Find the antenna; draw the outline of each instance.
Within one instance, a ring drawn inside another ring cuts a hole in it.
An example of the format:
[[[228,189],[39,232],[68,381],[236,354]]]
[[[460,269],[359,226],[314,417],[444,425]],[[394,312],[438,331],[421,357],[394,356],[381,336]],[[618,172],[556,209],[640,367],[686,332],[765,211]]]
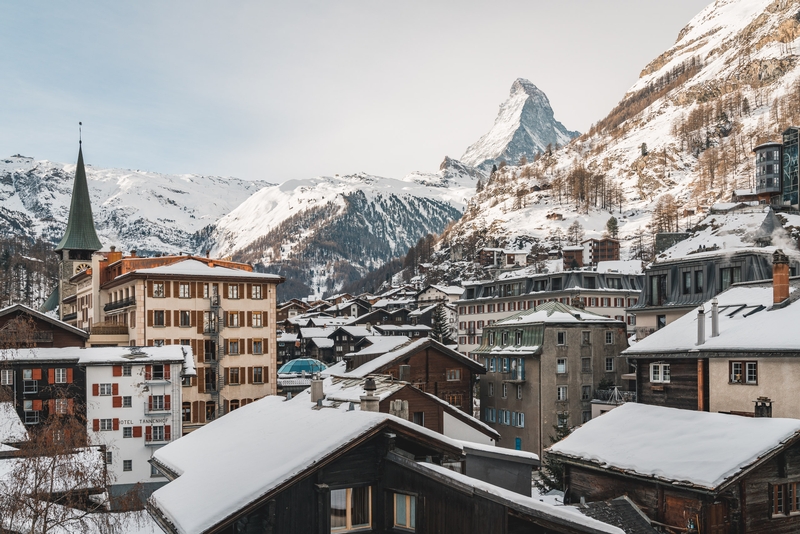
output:
[[[79,122],[79,144],[82,144],[82,122]]]

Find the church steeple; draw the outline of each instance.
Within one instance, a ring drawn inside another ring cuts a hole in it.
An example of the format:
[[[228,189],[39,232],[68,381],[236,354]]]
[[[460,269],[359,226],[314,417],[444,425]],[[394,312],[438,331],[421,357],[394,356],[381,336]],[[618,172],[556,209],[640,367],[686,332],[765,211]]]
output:
[[[63,250],[80,251],[90,253],[100,250],[102,246],[95,230],[82,152],[82,144],[79,144],[79,152],[75,175],[68,223],[63,237],[55,249],[58,254]]]

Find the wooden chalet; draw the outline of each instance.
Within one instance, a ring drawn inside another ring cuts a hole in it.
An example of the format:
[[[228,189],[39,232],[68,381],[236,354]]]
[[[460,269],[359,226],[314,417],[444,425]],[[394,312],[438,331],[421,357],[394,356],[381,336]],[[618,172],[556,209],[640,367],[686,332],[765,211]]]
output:
[[[268,397],[234,411],[210,425],[155,451],[151,463],[171,480],[153,493],[146,507],[165,532],[198,534],[256,532],[264,533],[297,532],[324,534],[335,532],[423,532],[447,534],[496,533],[595,533],[622,534],[622,530],[582,515],[577,509],[553,506],[446,469],[441,464],[460,460],[465,454],[460,444],[413,423],[382,413],[324,408],[299,397],[290,401]],[[224,449],[226,453],[209,462],[203,451]]]
[[[747,418],[733,415],[701,412],[627,403],[587,423],[547,450],[545,454],[564,463],[565,502],[598,502],[625,496],[637,504],[653,525],[671,532],[722,534],[784,534],[800,532],[800,500],[797,493],[800,488],[800,419]]]
[[[424,338],[408,342],[381,355],[365,351],[346,355],[347,369],[347,377],[364,377],[371,374],[387,374],[397,379],[408,382],[423,391],[429,393],[469,413],[472,411],[474,385],[477,375],[486,373],[484,366],[430,338]]]
[[[0,310],[0,345],[23,347],[57,348],[66,347],[83,347],[89,337],[88,333],[69,324],[39,312],[21,304],[16,304]]]

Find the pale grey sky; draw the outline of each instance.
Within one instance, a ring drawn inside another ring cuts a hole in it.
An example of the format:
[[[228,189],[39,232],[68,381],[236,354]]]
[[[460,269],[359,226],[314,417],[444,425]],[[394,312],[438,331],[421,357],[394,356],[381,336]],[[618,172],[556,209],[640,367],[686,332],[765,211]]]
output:
[[[361,171],[396,178],[414,170],[435,171],[445,155],[457,158],[490,127],[515,78],[528,78],[548,95],[557,117],[569,129],[585,131],[616,104],[647,63],[674,43],[677,33],[710,0],[580,0],[406,1],[352,0],[281,1],[141,0],[134,2],[62,1],[0,2],[0,156],[16,154],[71,163],[77,152],[77,122],[84,121],[85,159],[94,165],[176,173],[210,174],[280,182],[290,178]]]

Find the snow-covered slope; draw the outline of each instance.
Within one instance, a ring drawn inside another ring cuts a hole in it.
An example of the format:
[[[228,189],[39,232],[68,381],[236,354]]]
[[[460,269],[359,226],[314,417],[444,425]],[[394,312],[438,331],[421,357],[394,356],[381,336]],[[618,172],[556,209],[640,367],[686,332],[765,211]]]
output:
[[[96,229],[104,247],[115,246],[124,250],[135,249],[144,253],[189,251],[197,252],[198,238],[204,228],[215,223],[255,192],[269,184],[265,182],[194,175],[167,175],[141,171],[96,168],[87,164],[86,169]],[[19,156],[0,159],[0,230],[56,242],[62,237],[68,217],[75,169],[75,164],[61,164]]]
[[[546,95],[528,80],[519,78],[512,85],[509,98],[501,106],[493,126],[490,131],[467,149],[461,160],[468,165],[490,170],[493,165],[504,161],[509,164],[516,164],[523,156],[531,161],[536,154],[543,152],[549,146],[553,147],[566,145],[573,137],[579,136],[579,132],[570,131],[554,118],[554,113]]]
[[[586,229],[586,237],[599,237],[612,213],[618,220],[625,255],[634,235],[648,234],[653,210],[671,194],[680,229],[697,222],[712,203],[728,201],[733,189],[748,189],[754,185],[752,146],[768,140],[780,140],[780,133],[791,124],[800,125],[800,6],[790,0],[716,0],[690,21],[671,48],[652,61],[617,106],[586,133],[559,150],[521,167],[508,167],[495,174],[484,189],[471,200],[461,221],[445,237],[448,242],[503,243],[520,236],[552,237],[554,244],[576,220]]]

